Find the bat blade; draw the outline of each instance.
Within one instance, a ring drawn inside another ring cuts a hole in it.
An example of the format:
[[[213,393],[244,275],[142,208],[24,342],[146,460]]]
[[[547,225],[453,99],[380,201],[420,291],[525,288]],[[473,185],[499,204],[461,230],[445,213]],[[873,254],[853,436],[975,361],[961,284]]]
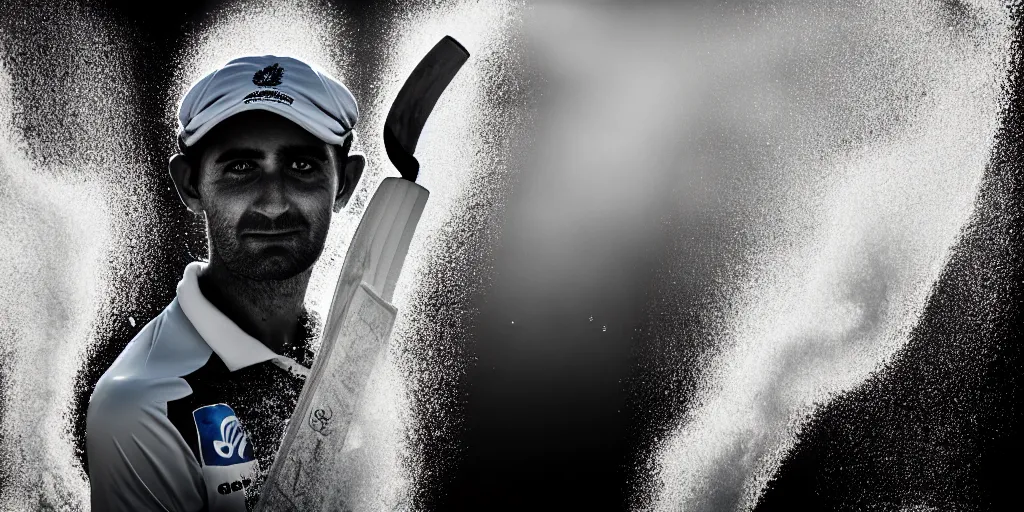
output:
[[[446,86],[468,57],[468,53],[453,39],[446,37],[433,48],[415,69],[401,89],[389,113],[384,131],[385,145],[393,144],[387,153],[404,177],[385,179],[375,192],[366,209],[347,252],[324,329],[323,342],[262,489],[257,510],[346,510],[351,509],[349,491],[338,482],[346,480],[345,473],[352,470],[343,448],[366,384],[390,335],[398,311],[390,302],[417,225],[429,196],[429,191],[414,182],[419,166],[412,154],[427,117]]]
[[[376,191],[365,212],[347,253],[324,330],[324,341],[303,390],[272,468],[263,486],[259,503],[259,510],[346,510],[346,491],[338,486],[339,477],[348,467],[343,446],[367,381],[390,335],[398,311],[389,302],[414,232],[429,195],[426,189],[410,181],[398,178],[386,178]]]

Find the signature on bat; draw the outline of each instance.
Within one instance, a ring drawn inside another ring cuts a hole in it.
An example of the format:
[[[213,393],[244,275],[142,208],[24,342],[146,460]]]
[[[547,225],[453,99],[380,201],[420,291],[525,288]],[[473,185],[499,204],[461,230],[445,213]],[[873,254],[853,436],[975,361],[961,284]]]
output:
[[[309,419],[309,426],[315,431],[323,435],[328,435],[328,427],[333,413],[329,406],[325,405],[321,408],[314,409],[311,413]]]

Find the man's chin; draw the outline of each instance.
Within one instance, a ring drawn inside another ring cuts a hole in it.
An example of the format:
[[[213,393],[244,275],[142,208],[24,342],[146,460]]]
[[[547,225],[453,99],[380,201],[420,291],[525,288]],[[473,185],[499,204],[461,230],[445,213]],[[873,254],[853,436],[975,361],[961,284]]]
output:
[[[237,274],[253,281],[281,281],[290,279],[303,273],[312,266],[312,262],[308,263],[300,262],[290,255],[264,255],[266,256],[233,266],[232,271]]]

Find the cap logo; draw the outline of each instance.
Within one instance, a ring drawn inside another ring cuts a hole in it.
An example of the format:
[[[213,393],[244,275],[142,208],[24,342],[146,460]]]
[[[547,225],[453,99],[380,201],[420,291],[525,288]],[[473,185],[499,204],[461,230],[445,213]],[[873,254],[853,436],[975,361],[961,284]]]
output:
[[[252,80],[254,84],[260,87],[274,87],[280,85],[282,81],[284,70],[277,62],[255,73]],[[292,97],[276,89],[261,89],[252,92],[245,96],[243,100],[246,104],[254,102],[265,101],[269,101],[291,105],[294,100]]]
[[[281,84],[284,71],[284,68],[280,67],[278,63],[275,63],[255,73],[252,80],[255,85],[262,87],[273,87]]]

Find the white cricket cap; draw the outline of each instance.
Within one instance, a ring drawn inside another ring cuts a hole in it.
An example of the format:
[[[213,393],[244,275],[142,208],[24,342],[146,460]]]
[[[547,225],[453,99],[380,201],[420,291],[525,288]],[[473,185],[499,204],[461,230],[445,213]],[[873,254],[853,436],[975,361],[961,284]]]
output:
[[[195,83],[184,96],[178,111],[179,137],[185,146],[192,146],[217,124],[238,113],[253,110],[265,110],[279,115],[295,123],[328,144],[341,144],[349,137],[358,117],[358,107],[352,94],[342,83],[294,58],[266,55],[242,57],[232,60]]]

